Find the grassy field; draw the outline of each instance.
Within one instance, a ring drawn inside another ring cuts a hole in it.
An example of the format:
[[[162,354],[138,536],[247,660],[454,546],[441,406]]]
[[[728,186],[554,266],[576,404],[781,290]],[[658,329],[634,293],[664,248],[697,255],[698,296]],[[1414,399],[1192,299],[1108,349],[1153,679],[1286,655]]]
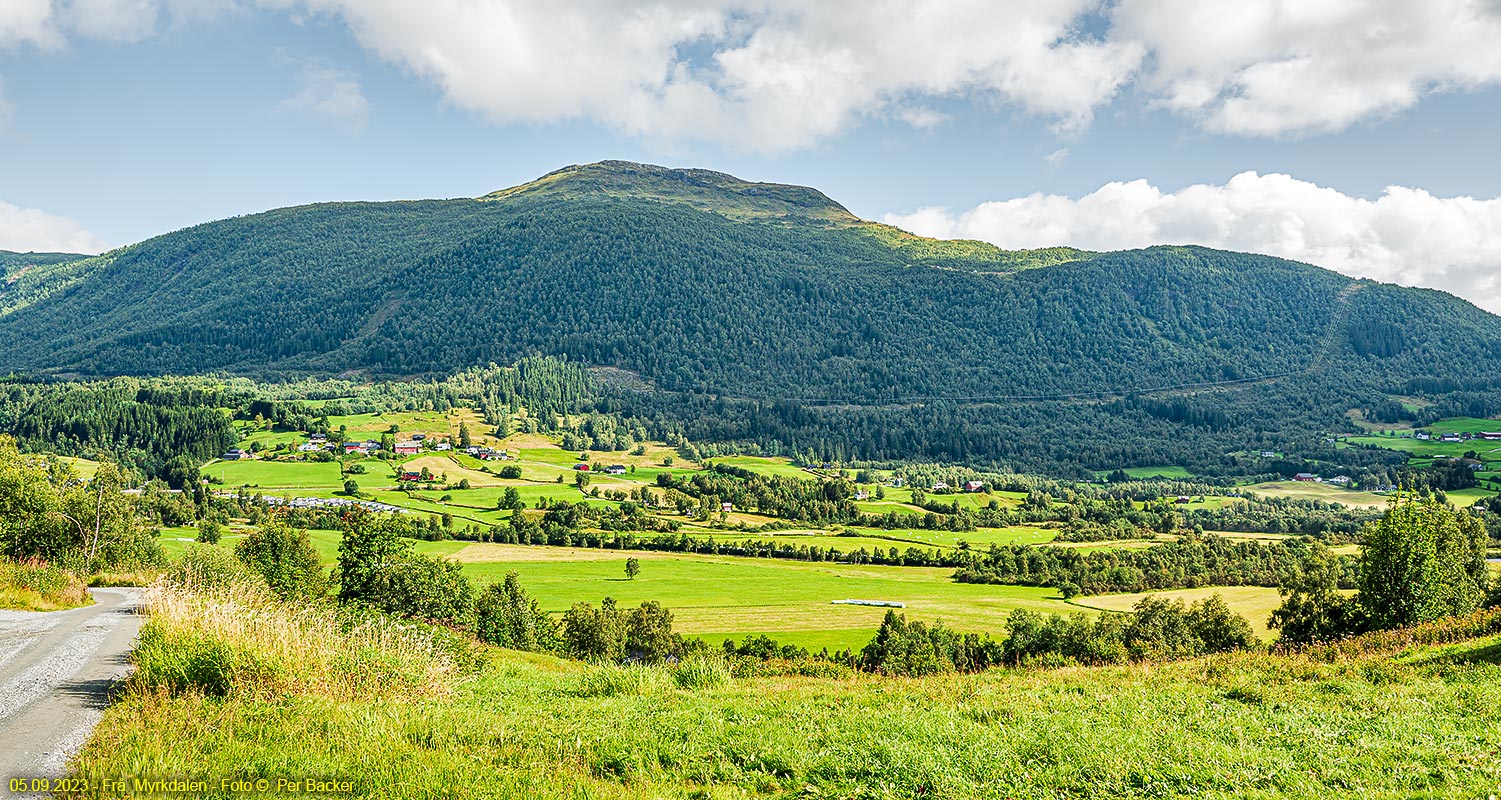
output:
[[[214,461],[202,468],[202,474],[223,483],[221,488],[248,486],[272,488],[328,488],[341,486],[344,479],[337,462],[280,462],[255,459],[234,461]],[[361,480],[376,477],[374,474],[351,476]]]
[[[1320,483],[1289,481],[1279,481],[1246,486],[1246,490],[1265,496],[1312,500],[1321,500],[1358,508],[1385,509],[1389,504],[1389,498],[1372,492],[1344,489],[1325,483]]]
[[[1159,597],[1183,600],[1186,604],[1219,594],[1230,608],[1248,619],[1262,640],[1270,641],[1276,636],[1266,625],[1268,617],[1282,603],[1277,589],[1266,587],[1242,587],[1213,587],[1155,592],[1149,594]],[[1130,611],[1147,593],[1104,595],[1076,598],[1071,602],[1086,608],[1107,611]]]
[[[894,600],[906,603],[909,616],[930,621],[940,620],[965,631],[1001,633],[1006,615],[1015,608],[1062,612],[1071,610],[1053,589],[953,583],[951,569],[817,564],[785,560],[508,545],[475,544],[454,553],[469,575],[481,584],[500,580],[509,571],[516,570],[526,588],[550,611],[561,612],[577,601],[596,603],[606,595],[632,605],[655,599],[674,611],[679,629],[717,643],[753,632],[812,648],[858,648],[868,642],[886,610],[880,608],[831,604],[838,599]],[[641,559],[641,574],[634,580],[625,580],[624,563],[629,556]]]
[[[392,649],[383,668],[404,679],[398,692],[389,681],[363,681],[338,658],[372,649],[358,633],[321,632],[315,618],[289,624],[270,614],[250,630],[212,608],[198,618],[163,607],[152,622],[260,666],[222,697],[151,687],[166,670],[145,668],[118,698],[72,767],[72,776],[88,780],[87,797],[115,796],[100,781],[171,776],[206,781],[203,798],[245,797],[221,786],[224,778],[275,780],[310,776],[351,781],[343,796],[390,798],[511,798],[627,800],[666,798],[954,798],[1333,798],[1488,797],[1501,785],[1501,637],[1326,662],[1245,652],[1173,664],[988,673],[924,678],[744,678],[682,683],[668,667],[598,667],[502,651],[468,679],[442,682],[446,668],[418,646]],[[305,642],[307,658],[287,642]],[[286,635],[261,634],[269,624]]]
[[[1122,470],[1133,479],[1163,478],[1173,480],[1192,480],[1195,476],[1187,469],[1180,466],[1157,466],[1155,467],[1136,467],[1126,468]],[[1096,472],[1096,477],[1103,478],[1115,470],[1101,470]]]
[[[848,528],[869,537],[876,537],[921,545],[943,547],[956,547],[962,542],[966,542],[976,549],[983,549],[991,544],[1003,545],[1030,545],[1050,542],[1058,535],[1056,530],[1039,526],[1016,526],[1007,528],[981,528],[971,531],[958,532],[939,530],[911,529],[889,530],[870,528]]]

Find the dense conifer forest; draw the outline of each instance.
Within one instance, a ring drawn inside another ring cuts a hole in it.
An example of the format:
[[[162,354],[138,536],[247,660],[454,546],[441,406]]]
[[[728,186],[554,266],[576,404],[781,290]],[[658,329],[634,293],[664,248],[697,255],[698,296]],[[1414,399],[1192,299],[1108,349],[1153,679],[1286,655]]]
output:
[[[741,442],[841,461],[919,459],[1074,475],[1126,465],[1178,464],[1207,476],[1295,472],[1310,461],[1329,461],[1350,469],[1386,469],[1395,463],[1391,454],[1327,448],[1328,434],[1353,431],[1347,412],[1388,420],[1415,414],[1400,398],[1420,396],[1425,414],[1487,416],[1501,410],[1501,320],[1449,295],[1356,281],[1312,266],[1261,256],[1173,246],[1110,254],[1065,249],[1011,253],[975,242],[938,242],[858,219],[814,189],[749,183],[716,173],[609,162],[568,169],[479,200],[325,204],[285,209],[196,226],[101,256],[30,270],[0,302],[1,369],[64,377],[222,372],[280,380],[351,375],[362,378],[439,378],[486,363],[509,364],[531,356],[559,356],[608,378],[594,406],[692,440]],[[1266,449],[1293,454],[1276,465],[1237,455]]]

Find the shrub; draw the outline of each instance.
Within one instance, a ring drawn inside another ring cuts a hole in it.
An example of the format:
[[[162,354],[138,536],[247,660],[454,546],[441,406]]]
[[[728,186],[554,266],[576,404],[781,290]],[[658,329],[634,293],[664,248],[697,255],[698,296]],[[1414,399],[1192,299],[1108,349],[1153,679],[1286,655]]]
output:
[[[198,532],[196,541],[203,544],[212,545],[218,544],[221,539],[222,531],[222,527],[218,521],[214,519],[206,517],[198,522],[197,528]]]
[[[294,530],[278,517],[273,516],[238,543],[235,549],[235,555],[252,570],[262,576],[273,590],[283,597],[310,598],[322,597],[328,590],[328,581],[324,568],[306,530]]]
[[[215,546],[194,544],[188,547],[166,573],[166,579],[179,586],[210,588],[226,587],[252,580],[256,577],[232,552]]]
[[[38,611],[71,608],[89,604],[91,599],[83,582],[76,574],[38,559],[14,560],[0,557],[0,608],[15,608]]]
[[[922,676],[953,671],[979,672],[1000,661],[1001,647],[987,638],[975,634],[961,634],[947,628],[940,622],[928,626],[921,622],[908,622],[903,615],[889,609],[875,638],[860,653],[860,665],[865,669],[890,675]]]
[[[492,585],[481,594],[476,604],[476,616],[475,633],[481,641],[507,648],[531,651],[553,651],[559,647],[560,641],[557,623],[521,588],[516,571],[507,573],[502,583]]]
[[[1485,528],[1472,514],[1459,512],[1432,500],[1417,501],[1410,498],[1396,502],[1379,521],[1368,525],[1363,533],[1358,599],[1374,628],[1390,628],[1408,626],[1449,616],[1469,614],[1482,606],[1489,580],[1485,558],[1487,535]]]

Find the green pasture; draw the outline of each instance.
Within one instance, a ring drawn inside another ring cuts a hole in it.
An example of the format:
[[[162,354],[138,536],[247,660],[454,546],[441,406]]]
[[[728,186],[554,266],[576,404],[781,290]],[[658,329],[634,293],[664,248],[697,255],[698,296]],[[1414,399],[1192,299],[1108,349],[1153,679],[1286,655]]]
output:
[[[711,458],[713,463],[738,467],[766,475],[795,478],[803,480],[815,480],[817,476],[803,469],[792,464],[789,459],[764,457],[743,456]]]
[[[1057,535],[1057,530],[1036,526],[1016,526],[1005,528],[981,528],[971,531],[956,532],[943,530],[907,529],[889,531],[871,528],[849,528],[866,536],[877,537],[916,544],[943,547],[956,547],[962,542],[966,542],[976,549],[983,549],[992,544],[1003,546],[1012,545],[1033,545],[1052,541]]]
[[[874,607],[834,605],[832,600],[857,599],[905,602],[908,618],[943,621],[961,630],[1004,634],[1006,615],[1016,608],[1063,612],[1071,609],[1053,589],[1046,588],[961,584],[951,580],[952,569],[851,565],[645,552],[475,544],[456,553],[466,572],[479,583],[491,583],[515,569],[528,591],[549,611],[562,612],[576,602],[598,603],[605,595],[629,606],[656,599],[674,612],[676,629],[716,642],[755,633],[804,646],[858,649],[870,639],[887,609]],[[625,579],[624,564],[629,556],[641,559],[641,574],[634,580]]]
[[[1124,472],[1133,479],[1139,480],[1156,478],[1174,480],[1193,480],[1195,476],[1187,469],[1180,466],[1154,466],[1150,467],[1138,467],[1122,468]],[[1097,477],[1102,479],[1116,470],[1097,470],[1095,473]]]
[[[309,488],[342,486],[344,478],[337,462],[284,462],[254,459],[235,461],[215,461],[203,467],[201,473],[222,483],[222,488],[231,488],[239,486],[253,486],[271,488]],[[351,476],[361,481],[370,476]]]

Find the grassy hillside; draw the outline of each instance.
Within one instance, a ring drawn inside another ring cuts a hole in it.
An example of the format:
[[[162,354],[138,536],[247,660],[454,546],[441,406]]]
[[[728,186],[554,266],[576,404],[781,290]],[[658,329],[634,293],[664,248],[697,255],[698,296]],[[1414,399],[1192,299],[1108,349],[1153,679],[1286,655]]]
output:
[[[1501,637],[1423,644],[1388,637],[1317,657],[1237,653],[1181,663],[897,679],[862,675],[826,678],[726,676],[723,671],[657,667],[599,667],[504,651],[472,651],[380,626],[343,628],[318,611],[292,612],[274,603],[237,596],[158,596],[136,660],[140,668],[72,768],[101,797],[100,779],[177,777],[204,781],[200,797],[231,797],[224,779],[351,781],[341,794],[360,797],[580,798],[749,797],[1023,798],[1216,797],[1485,797],[1501,782],[1496,733],[1501,717]]]

